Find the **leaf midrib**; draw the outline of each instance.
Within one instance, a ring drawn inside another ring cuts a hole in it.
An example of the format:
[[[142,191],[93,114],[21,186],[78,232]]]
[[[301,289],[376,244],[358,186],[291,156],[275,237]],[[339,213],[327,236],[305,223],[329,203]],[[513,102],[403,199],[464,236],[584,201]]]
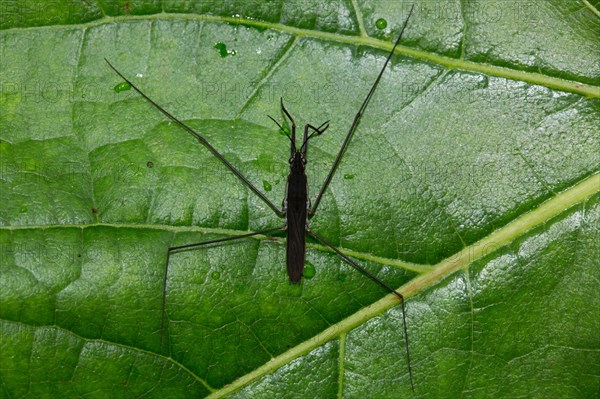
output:
[[[595,173],[567,189],[545,202],[535,209],[523,214],[506,225],[452,256],[443,260],[433,267],[431,271],[415,278],[397,289],[406,299],[413,296],[429,287],[458,270],[467,268],[475,261],[509,244],[539,226],[577,205],[585,201],[595,194],[600,192],[600,173]],[[343,320],[331,326],[320,333],[266,363],[262,366],[243,376],[207,397],[211,399],[221,398],[233,393],[299,357],[357,327],[376,316],[395,306],[399,303],[396,295],[389,294],[378,301],[362,309]],[[491,244],[495,244],[490,251]]]

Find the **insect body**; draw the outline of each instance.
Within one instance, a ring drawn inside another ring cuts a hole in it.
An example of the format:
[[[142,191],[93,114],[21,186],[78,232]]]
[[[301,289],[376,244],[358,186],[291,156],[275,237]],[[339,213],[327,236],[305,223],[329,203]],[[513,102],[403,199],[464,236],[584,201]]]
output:
[[[302,276],[304,267],[306,248],[306,240],[305,229],[308,211],[308,201],[307,178],[305,172],[305,166],[306,160],[302,152],[295,151],[290,161],[290,173],[288,177],[287,188],[287,197],[284,203],[284,211],[286,212],[287,226],[286,260],[287,270],[290,281],[294,283],[299,282]]]
[[[292,132],[289,136],[291,152],[289,161],[290,167],[286,188],[286,196],[283,202],[283,209],[286,219],[287,240],[286,245],[286,265],[289,278],[292,283],[299,282],[303,274],[306,250],[306,233],[308,226],[308,219],[310,208],[308,193],[307,177],[305,173],[305,166],[307,162],[307,153],[308,141],[316,134],[320,135],[329,127],[328,121],[317,128],[311,125],[306,125],[304,129],[304,138],[299,151],[296,146],[296,126],[295,122],[281,101],[281,107],[284,114],[290,119]],[[310,128],[314,131],[312,135],[307,134]],[[283,131],[287,134],[281,125],[274,120]]]
[[[170,256],[175,253],[182,250],[259,235],[266,235],[283,231],[287,232],[286,249],[286,264],[290,282],[299,283],[303,274],[306,249],[306,234],[309,234],[335,252],[353,267],[398,297],[402,306],[403,324],[409,378],[414,390],[409,354],[404,301],[404,296],[342,252],[318,233],[310,229],[308,222],[315,213],[323,195],[326,190],[371,98],[375,91],[401,39],[412,12],[412,7],[398,37],[381,70],[355,117],[332,166],[313,203],[309,199],[305,169],[307,161],[307,150],[310,139],[325,132],[329,126],[329,120],[318,127],[309,124],[305,125],[302,143],[298,148],[296,144],[296,123],[281,101],[281,110],[291,123],[291,132],[287,132],[277,121],[270,117],[290,139],[290,170],[287,181],[286,194],[281,210],[227,160],[203,137],[163,108],[143,92],[120,72],[107,60],[108,65],[128,84],[162,113],[190,134],[206,147],[250,189],[259,197],[280,217],[284,218],[286,222],[283,226],[236,236],[171,247],[167,251],[164,277],[161,328],[161,347],[163,338],[167,292],[167,280]]]

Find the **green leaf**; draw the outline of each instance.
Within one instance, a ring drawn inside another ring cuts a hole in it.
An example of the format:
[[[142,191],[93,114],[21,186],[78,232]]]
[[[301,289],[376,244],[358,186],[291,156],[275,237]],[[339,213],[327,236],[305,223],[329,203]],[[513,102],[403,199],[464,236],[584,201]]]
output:
[[[281,121],[280,96],[300,126],[332,120],[328,132],[310,142],[308,170],[310,193],[317,192],[363,99],[377,76],[410,7],[400,2],[200,2],[118,1],[44,3],[3,1],[0,17],[0,364],[0,398],[110,397],[361,398],[590,398],[600,392],[599,277],[600,176],[599,172],[600,70],[597,46],[599,12],[588,2],[417,3],[405,34],[310,226],[405,295],[414,394],[409,381],[399,300],[360,274],[318,242],[308,240],[307,257],[312,278],[291,286],[286,275],[284,236],[256,238],[171,254],[167,279],[166,322],[161,347],[161,307],[168,247],[277,227],[283,222],[201,145],[132,90],[103,62],[106,58],[152,98],[205,137],[277,205],[284,198],[290,142],[265,115]]]

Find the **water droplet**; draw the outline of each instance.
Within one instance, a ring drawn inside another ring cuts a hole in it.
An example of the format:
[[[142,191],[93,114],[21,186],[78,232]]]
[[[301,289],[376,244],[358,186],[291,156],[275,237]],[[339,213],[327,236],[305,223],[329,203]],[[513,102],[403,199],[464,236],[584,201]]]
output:
[[[142,73],[138,73],[137,72],[136,77],[141,78],[143,77],[143,74]]]
[[[268,192],[272,190],[272,186],[268,181],[264,180],[263,181],[263,186],[264,190]]]
[[[310,263],[311,262],[306,262],[303,274],[304,278],[309,279],[313,278],[315,276],[316,272],[315,266]]]
[[[149,161],[147,163],[147,167],[149,168],[153,168],[154,165],[153,162]]]
[[[220,272],[215,271],[211,273],[211,278],[215,280],[221,279],[220,278],[221,275]]]
[[[224,58],[228,56],[229,55],[235,55],[238,53],[234,50],[228,50],[226,44],[222,43],[223,42],[219,42],[214,45],[214,48],[218,50],[221,57]]]
[[[119,92],[130,90],[132,86],[129,83],[125,82],[121,82],[114,87],[114,91],[117,93],[121,93]]]
[[[227,56],[228,55],[226,46],[224,43],[220,42],[214,45],[214,48],[218,50],[221,57],[223,58]]]
[[[20,208],[20,212],[22,213],[26,213],[28,211],[28,207],[26,205],[22,205]]]
[[[344,179],[349,180],[354,178],[355,176],[351,174],[344,174]]]
[[[386,28],[387,26],[387,21],[383,18],[379,18],[376,22],[376,27],[381,30]]]

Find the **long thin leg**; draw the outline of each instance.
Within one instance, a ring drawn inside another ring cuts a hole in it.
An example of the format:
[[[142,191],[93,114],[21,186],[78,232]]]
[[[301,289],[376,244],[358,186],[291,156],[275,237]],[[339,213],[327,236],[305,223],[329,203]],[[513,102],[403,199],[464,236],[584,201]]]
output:
[[[166,314],[166,304],[167,282],[169,263],[170,257],[172,253],[205,245],[236,240],[239,239],[250,237],[258,235],[262,235],[285,230],[285,226],[274,228],[251,233],[230,237],[205,241],[204,242],[181,245],[168,248],[165,266],[163,285],[162,310],[161,311],[160,340],[161,349],[163,342],[164,325]]]
[[[384,64],[384,65],[356,115],[351,126],[337,155],[332,167],[315,199],[314,203],[309,211],[309,215],[312,216],[315,212],[319,204],[323,194],[327,188],[347,147],[353,134],[357,127],[361,117],[365,110],[381,79],[383,74],[387,67],[401,39],[413,10],[414,4],[411,8],[398,37]]]
[[[284,217],[283,212],[278,208],[255,186],[251,182],[217,151],[218,150],[214,147],[204,138],[187,125],[178,119],[159,105],[144,93],[120,72],[105,58],[105,60],[111,68],[137,92],[155,107],[162,113],[177,124],[203,144],[226,166],[249,188],[257,195],[280,217]]]
[[[403,327],[405,343],[409,378],[413,392],[414,392],[414,386],[410,362],[409,347],[406,318],[405,303],[403,295],[391,287],[386,283],[360,265],[360,264],[344,254],[336,247],[319,234],[306,227],[307,232],[316,238],[335,252],[345,261],[362,273],[383,287],[391,293],[395,294],[400,300],[402,308]]]

